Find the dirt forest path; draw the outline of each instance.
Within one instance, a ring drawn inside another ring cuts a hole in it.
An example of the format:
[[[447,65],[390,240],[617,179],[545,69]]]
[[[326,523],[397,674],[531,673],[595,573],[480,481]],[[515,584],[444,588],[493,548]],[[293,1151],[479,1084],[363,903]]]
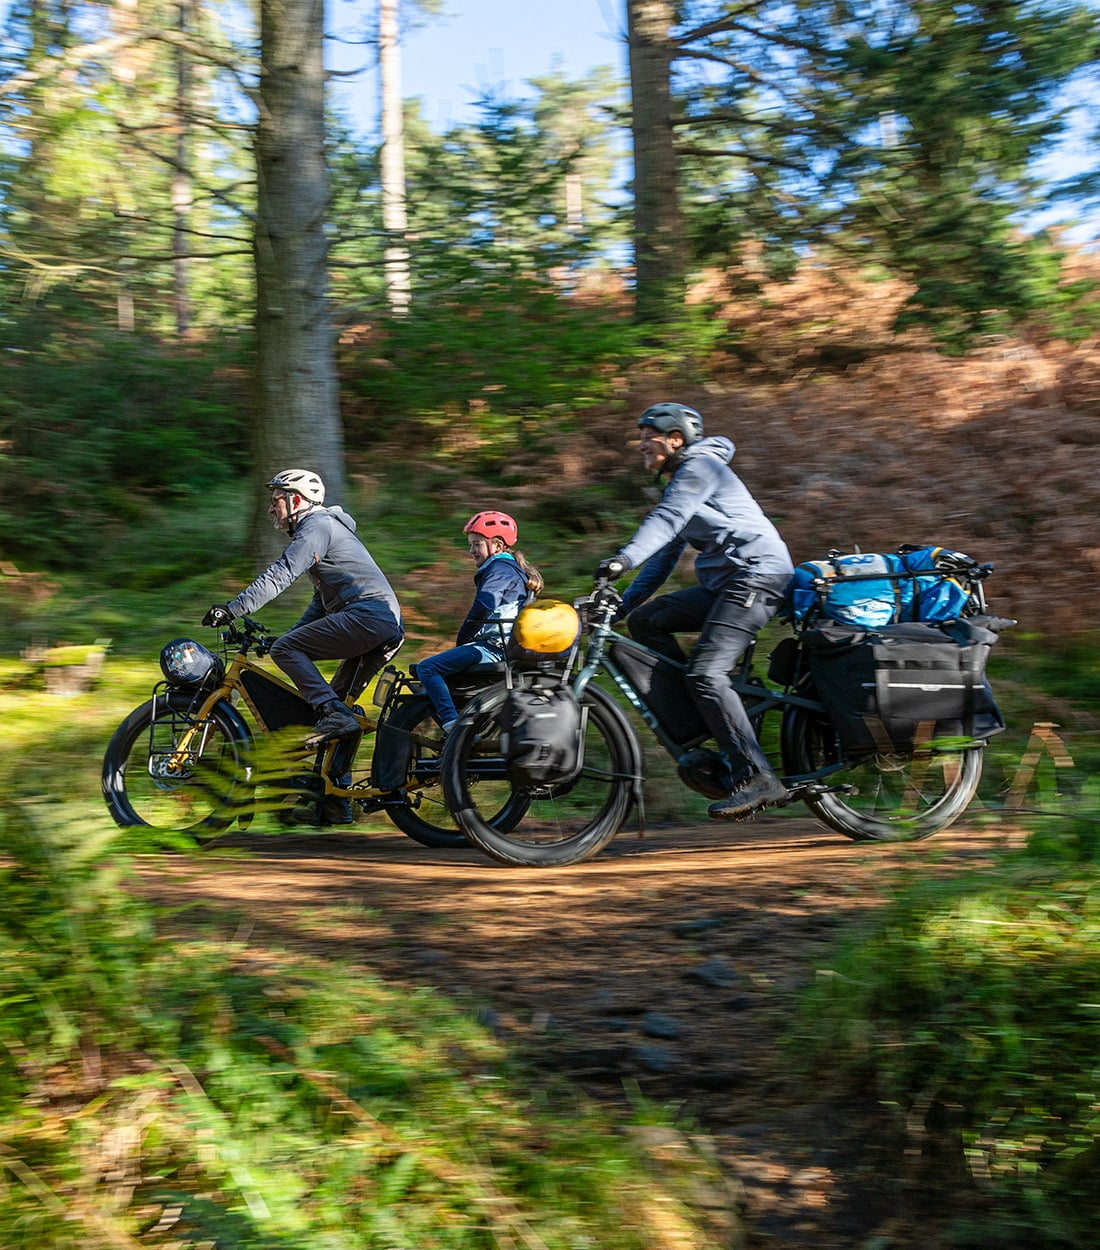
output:
[[[738,825],[679,826],[652,830],[642,840],[625,830],[596,860],[560,871],[518,870],[495,865],[473,850],[432,851],[387,831],[232,839],[226,855],[211,851],[197,873],[192,861],[142,856],[141,873],[150,895],[165,904],[197,903],[173,923],[213,923],[250,947],[301,950],[363,965],[399,985],[432,986],[462,1002],[539,1068],[567,1073],[600,1100],[621,1103],[631,1085],[712,1137],[724,1166],[744,1185],[751,1247],[815,1247],[819,1250],[931,1250],[939,1221],[968,1204],[967,1188],[911,1147],[870,1089],[838,1088],[825,1069],[809,1101],[778,1044],[800,988],[827,971],[829,948],[840,926],[881,903],[895,881],[909,873],[949,874],[978,864],[1004,843],[1003,833],[962,824],[920,845],[856,845],[807,819],[780,815]]]

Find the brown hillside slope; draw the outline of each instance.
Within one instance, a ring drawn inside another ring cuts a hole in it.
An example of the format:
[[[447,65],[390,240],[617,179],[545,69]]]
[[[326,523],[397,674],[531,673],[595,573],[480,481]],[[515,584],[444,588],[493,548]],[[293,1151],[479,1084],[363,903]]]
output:
[[[624,500],[638,500],[642,476],[632,444],[634,415],[646,404],[671,397],[694,405],[706,416],[708,432],[730,435],[738,446],[735,467],[779,526],[797,560],[816,558],[832,547],[890,550],[903,542],[937,542],[997,564],[989,589],[993,611],[1019,618],[1022,629],[1065,636],[1097,628],[1094,613],[1100,554],[1100,337],[1078,344],[996,339],[963,358],[948,357],[926,342],[890,336],[889,326],[905,290],[897,283],[863,283],[810,269],[794,283],[769,289],[751,303],[723,296],[718,285],[701,290],[731,327],[729,338],[710,363],[706,383],[682,386],[660,371],[637,370],[623,381],[621,401],[602,409],[586,409],[581,431],[541,447],[513,466],[514,479],[527,482],[504,493],[497,506],[514,506],[520,516],[545,509],[566,521],[570,513],[562,502],[591,482],[611,483]],[[617,528],[605,535],[589,533],[588,545],[601,548],[624,537]],[[625,525],[641,512],[642,502],[622,508]]]
[[[995,562],[999,569],[991,588],[998,610],[1033,629],[1071,632],[1095,625],[1091,610],[1100,561],[1100,347],[1096,343],[1053,359],[1021,344],[1000,344],[964,360],[950,360],[929,351],[875,358],[835,375],[812,374],[769,388],[726,383],[721,394],[692,395],[711,414],[710,429],[731,434],[739,444],[737,468],[782,529],[796,559],[814,558],[830,547],[890,548],[901,542],[938,542]]]

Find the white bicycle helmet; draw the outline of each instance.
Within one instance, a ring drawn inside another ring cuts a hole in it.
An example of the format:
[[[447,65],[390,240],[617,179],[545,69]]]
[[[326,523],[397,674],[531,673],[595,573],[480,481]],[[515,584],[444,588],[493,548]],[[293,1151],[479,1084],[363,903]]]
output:
[[[297,494],[313,504],[323,504],[325,497],[325,486],[319,475],[311,471],[302,469],[289,469],[278,472],[267,484],[269,490],[280,490]]]

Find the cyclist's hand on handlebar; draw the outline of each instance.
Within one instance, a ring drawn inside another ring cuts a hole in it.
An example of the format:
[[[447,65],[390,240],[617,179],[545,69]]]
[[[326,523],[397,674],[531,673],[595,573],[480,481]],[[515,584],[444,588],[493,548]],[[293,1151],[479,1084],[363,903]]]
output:
[[[596,582],[614,583],[627,571],[627,563],[619,557],[615,556],[602,560],[597,567],[593,576]]]
[[[234,618],[227,605],[223,604],[213,604],[202,618],[201,625],[218,628],[230,624]]]

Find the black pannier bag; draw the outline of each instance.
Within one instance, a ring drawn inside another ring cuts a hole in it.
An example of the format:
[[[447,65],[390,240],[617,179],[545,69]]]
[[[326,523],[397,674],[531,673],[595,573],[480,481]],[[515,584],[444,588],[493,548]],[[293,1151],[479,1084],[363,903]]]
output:
[[[626,676],[653,710],[666,733],[678,746],[689,746],[708,738],[710,734],[686,686],[683,666],[637,645],[624,641],[614,641],[609,650],[609,658]]]
[[[975,622],[953,622],[948,632],[934,625],[911,623],[884,626],[871,632],[837,625],[807,631],[803,636],[813,683],[847,751],[907,752],[933,741],[947,738],[984,740],[1005,728],[985,674],[986,659],[997,635]]]
[[[570,687],[562,684],[551,685],[517,686],[508,693],[498,718],[501,731],[501,750],[509,777],[519,786],[529,789],[564,784],[577,776],[583,764],[583,743],[586,714]]]
[[[313,726],[318,714],[303,697],[267,679],[261,674],[245,669],[240,675],[241,684],[259,712],[268,728],[273,730],[295,725]]]
[[[371,759],[371,778],[374,788],[385,791],[396,791],[405,786],[413,753],[413,734],[407,729],[397,727],[384,719],[378,727]],[[429,712],[430,705],[425,710]]]

